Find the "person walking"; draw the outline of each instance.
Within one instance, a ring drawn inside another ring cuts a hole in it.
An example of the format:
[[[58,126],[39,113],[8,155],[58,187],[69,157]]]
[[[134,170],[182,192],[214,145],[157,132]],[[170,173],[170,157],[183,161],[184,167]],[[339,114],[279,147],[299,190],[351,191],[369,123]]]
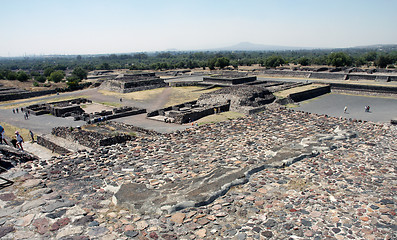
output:
[[[5,132],[4,128],[0,125],[0,136],[1,140],[0,138],[0,144],[2,144],[4,140],[4,143],[8,145],[7,140],[6,142],[5,135],[4,136]]]
[[[33,144],[35,140],[34,139],[34,133],[30,130],[29,129],[29,133],[31,137],[32,141]]]
[[[17,143],[17,147],[19,147],[22,151],[24,150],[22,144],[24,141],[23,137],[20,135],[18,131],[15,132]]]
[[[347,106],[345,106],[344,109],[344,113],[347,113]]]

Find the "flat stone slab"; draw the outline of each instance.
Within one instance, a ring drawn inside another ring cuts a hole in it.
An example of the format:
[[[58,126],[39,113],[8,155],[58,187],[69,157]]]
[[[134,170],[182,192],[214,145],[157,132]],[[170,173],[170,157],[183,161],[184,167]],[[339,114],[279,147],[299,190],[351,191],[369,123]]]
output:
[[[296,144],[278,149],[277,152],[269,151],[269,157],[264,156],[263,162],[250,167],[239,168],[235,167],[219,167],[214,169],[207,174],[182,181],[166,184],[158,188],[148,188],[145,184],[129,183],[121,185],[120,189],[116,192],[115,196],[117,204],[123,205],[142,213],[160,213],[167,210],[170,213],[190,207],[198,207],[211,203],[219,197],[225,194],[234,186],[247,183],[251,175],[267,168],[278,168],[291,165],[293,163],[308,157],[312,157],[317,155],[317,151],[314,150],[320,142],[312,141],[310,143],[300,144]],[[330,148],[324,146],[324,150],[329,150]]]

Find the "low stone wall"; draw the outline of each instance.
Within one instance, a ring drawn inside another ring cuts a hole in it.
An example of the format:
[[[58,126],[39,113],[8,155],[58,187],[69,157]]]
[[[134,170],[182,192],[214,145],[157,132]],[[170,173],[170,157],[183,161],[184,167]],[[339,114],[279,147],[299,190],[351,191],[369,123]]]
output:
[[[358,91],[375,92],[393,94],[397,94],[397,87],[387,86],[364,85],[354,84],[334,83],[330,83],[331,89],[341,90]]]
[[[0,95],[0,102],[2,101],[6,101],[13,100],[29,98],[41,96],[45,95],[54,94],[58,91],[54,90],[44,90],[46,91],[28,92],[12,93],[10,94]]]
[[[102,146],[112,145],[117,143],[121,143],[132,139],[131,135],[121,134],[113,136],[106,134],[102,134],[98,132],[92,131],[88,131],[80,129],[67,127],[57,127],[52,129],[52,133],[53,135],[67,139],[71,141],[77,142],[82,145],[93,149]]]
[[[312,72],[309,77],[311,79],[330,79],[341,80],[345,80],[347,78],[346,74],[342,73],[335,73],[317,72]]]
[[[329,72],[325,72],[303,71],[277,70],[271,69],[267,69],[269,70],[259,71],[254,74],[261,75],[259,74],[267,75],[275,77],[294,77],[299,78],[322,79],[326,79],[345,80],[349,79],[350,80],[376,80],[380,79],[384,80],[386,77],[386,81],[397,81],[397,76],[393,75],[387,75],[367,74],[347,73],[339,72],[341,73]]]
[[[377,76],[378,75],[370,75],[354,74],[348,74],[347,77],[348,80],[376,80]]]
[[[257,78],[256,76],[253,76],[249,77],[234,77],[236,78],[228,77],[203,77],[203,81],[207,83],[215,84],[219,84],[232,85],[241,84],[251,82],[253,82],[257,80]]]
[[[188,123],[191,121],[195,121],[201,118],[214,114],[215,112],[214,108],[218,109],[217,110],[217,111],[224,112],[229,111],[230,105],[231,104],[223,104],[225,105],[212,106],[207,108],[203,108],[200,110],[196,109],[192,109],[192,111],[190,112],[185,113],[181,113],[174,117],[175,123],[183,124],[184,123]]]
[[[151,117],[160,115],[164,115],[164,112],[174,110],[179,110],[179,108],[182,108],[188,105],[193,105],[197,103],[197,101],[190,101],[192,102],[187,102],[185,103],[172,106],[166,108],[160,109],[147,113],[147,117]]]
[[[270,75],[280,77],[291,77],[304,78],[308,78],[310,74],[310,72],[300,71],[286,71],[274,70],[268,69],[270,70],[264,70],[262,73],[266,75]]]
[[[180,82],[169,82],[169,86],[172,87],[176,87],[193,86],[208,86],[208,84],[204,84],[203,82],[199,81],[182,81]]]
[[[88,123],[92,123],[101,122],[105,120],[110,120],[119,118],[124,117],[136,115],[146,113],[146,109],[135,108],[129,107],[124,107],[120,108],[117,108],[112,111],[105,111],[99,112],[95,114],[86,114],[75,116],[74,117],[75,120],[83,120],[87,122]]]
[[[326,94],[331,92],[331,88],[330,85],[326,85],[328,86],[320,87],[300,92],[291,94],[289,96],[294,102],[298,102],[313,98]]]
[[[37,138],[37,144],[38,144],[59,154],[68,154],[72,152],[67,149],[58,145],[55,143],[47,139],[42,136],[38,135]]]

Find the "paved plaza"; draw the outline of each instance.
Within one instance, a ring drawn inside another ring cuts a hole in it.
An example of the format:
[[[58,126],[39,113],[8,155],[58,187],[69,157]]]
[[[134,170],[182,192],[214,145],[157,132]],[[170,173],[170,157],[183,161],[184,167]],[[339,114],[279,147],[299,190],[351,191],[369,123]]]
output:
[[[355,119],[375,122],[390,123],[390,119],[397,118],[397,98],[369,96],[364,96],[345,94],[331,93],[307,101],[301,102],[299,107],[294,109],[319,114],[326,114],[331,116]],[[368,112],[364,111],[365,106],[370,106],[370,111]],[[347,110],[345,114],[344,110],[344,106],[347,106]]]

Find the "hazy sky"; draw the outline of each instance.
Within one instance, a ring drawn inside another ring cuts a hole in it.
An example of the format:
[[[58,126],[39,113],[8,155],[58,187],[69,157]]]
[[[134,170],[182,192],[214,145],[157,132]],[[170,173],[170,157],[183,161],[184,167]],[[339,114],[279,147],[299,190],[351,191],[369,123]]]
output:
[[[377,44],[397,44],[397,0],[335,0],[329,1],[315,0],[143,0],[0,0],[0,57],[28,55],[122,53],[148,51],[162,51],[170,49],[187,50],[196,50],[231,46],[243,41],[259,44],[301,47],[347,47]]]

